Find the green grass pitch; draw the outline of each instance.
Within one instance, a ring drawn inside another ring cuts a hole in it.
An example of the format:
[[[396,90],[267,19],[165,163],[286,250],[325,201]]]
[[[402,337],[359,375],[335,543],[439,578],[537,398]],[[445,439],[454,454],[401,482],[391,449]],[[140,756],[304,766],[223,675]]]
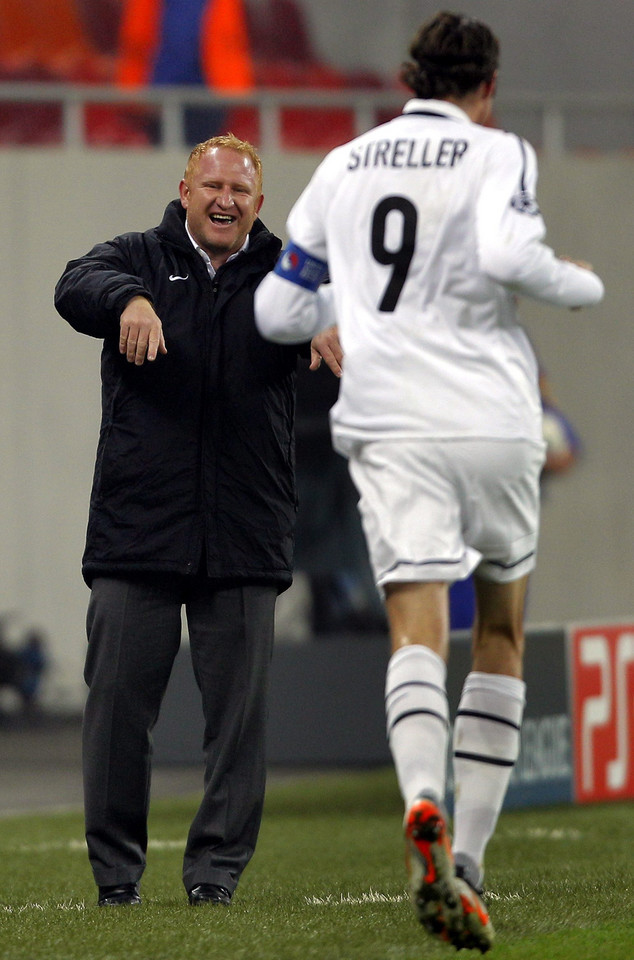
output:
[[[231,908],[189,906],[179,877],[185,834],[198,800],[194,797],[152,803],[147,871],[142,886],[143,905],[135,909],[98,909],[83,840],[80,811],[0,819],[0,960],[430,960],[481,955],[473,951],[460,952],[430,939],[418,924],[407,900],[401,825],[402,809],[392,770],[306,775],[270,786],[258,849],[240,884]],[[592,806],[504,812],[487,855],[487,890],[497,937],[491,960],[634,960],[634,804],[625,802]]]

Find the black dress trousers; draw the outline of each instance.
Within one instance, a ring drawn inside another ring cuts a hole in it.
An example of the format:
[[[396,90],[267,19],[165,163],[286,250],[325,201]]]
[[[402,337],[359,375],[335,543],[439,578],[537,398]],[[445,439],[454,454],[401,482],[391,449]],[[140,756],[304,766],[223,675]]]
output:
[[[272,654],[277,587],[273,584],[219,585],[204,577],[166,577],[162,575],[128,578],[99,577],[93,581],[87,619],[88,645],[85,676],[89,689],[84,715],[83,758],[86,836],[95,882],[100,886],[139,881],[145,867],[152,752],[152,733],[181,639],[181,610],[185,606],[194,674],[201,693],[205,721],[204,742],[205,760],[204,795],[189,832],[184,856],[183,879],[187,891],[201,882],[219,884],[233,891],[254,850],[261,820],[266,774],[265,740],[269,668]]]

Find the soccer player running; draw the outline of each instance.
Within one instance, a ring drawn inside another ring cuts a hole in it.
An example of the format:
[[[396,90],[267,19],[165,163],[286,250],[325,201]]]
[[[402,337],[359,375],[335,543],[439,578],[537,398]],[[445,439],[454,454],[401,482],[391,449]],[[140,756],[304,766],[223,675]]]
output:
[[[537,364],[517,317],[518,293],[572,309],[601,301],[604,286],[588,265],[559,258],[543,242],[545,228],[534,194],[537,176],[534,150],[518,136],[486,127],[496,88],[499,44],[487,25],[459,15],[440,13],[419,28],[401,75],[414,94],[399,117],[330,152],[288,216],[289,245],[256,292],[256,319],[263,335],[278,342],[303,340],[337,320],[341,349],[333,335],[333,351],[344,357],[341,390],[331,415],[334,445],[349,461],[377,585],[384,594],[393,648],[385,682],[388,737],[406,810],[404,823],[411,899],[421,923],[434,936],[460,947],[488,950],[495,934],[481,897],[484,851],[496,825],[517,753],[526,690],[522,678],[524,605],[528,576],[534,565],[538,533],[539,477],[544,459]],[[453,845],[444,808],[449,721],[445,679],[448,650],[448,586],[475,573],[477,608],[473,630],[473,667],[465,680],[453,732],[455,795]],[[328,272],[332,284],[318,289]]]

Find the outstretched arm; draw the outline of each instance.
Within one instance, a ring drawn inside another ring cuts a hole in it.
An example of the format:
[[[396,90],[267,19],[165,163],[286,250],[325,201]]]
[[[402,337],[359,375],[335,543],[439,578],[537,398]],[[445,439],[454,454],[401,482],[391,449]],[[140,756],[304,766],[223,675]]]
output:
[[[152,294],[143,280],[135,274],[125,239],[119,238],[111,242],[98,244],[86,255],[68,263],[55,289],[55,307],[62,317],[77,331],[100,339],[119,336],[121,316],[128,304],[137,296],[152,304]]]

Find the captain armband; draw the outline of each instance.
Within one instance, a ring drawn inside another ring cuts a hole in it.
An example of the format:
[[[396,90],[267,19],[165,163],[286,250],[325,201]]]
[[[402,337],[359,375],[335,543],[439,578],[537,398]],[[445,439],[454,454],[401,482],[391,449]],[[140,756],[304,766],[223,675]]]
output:
[[[314,292],[328,278],[328,266],[326,262],[312,256],[294,243],[289,243],[282,252],[274,269],[274,273],[285,279],[310,291]]]

